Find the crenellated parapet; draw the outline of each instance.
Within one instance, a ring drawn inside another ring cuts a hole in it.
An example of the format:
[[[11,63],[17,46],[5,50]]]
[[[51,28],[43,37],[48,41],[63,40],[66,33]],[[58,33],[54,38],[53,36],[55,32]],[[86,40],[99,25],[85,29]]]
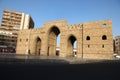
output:
[[[71,25],[67,25],[65,26],[69,29],[82,29],[83,25],[84,24],[72,24]]]
[[[41,33],[45,33],[44,29],[42,28],[35,28],[33,29],[27,29],[19,31],[19,34],[24,34],[35,33],[40,34]]]

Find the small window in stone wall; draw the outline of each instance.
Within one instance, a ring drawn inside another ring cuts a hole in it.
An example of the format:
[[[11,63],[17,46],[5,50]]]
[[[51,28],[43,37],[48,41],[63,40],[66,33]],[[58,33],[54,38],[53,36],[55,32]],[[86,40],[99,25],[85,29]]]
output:
[[[26,42],[28,42],[28,39],[26,39]]]
[[[102,45],[102,48],[104,48],[104,45]]]
[[[22,40],[23,39],[20,39],[20,43]]]
[[[118,44],[118,42],[115,43]]]
[[[88,48],[90,48],[90,45],[88,45]]]
[[[102,38],[102,40],[107,40],[107,36],[105,35],[103,35]]]
[[[107,24],[106,25],[105,23],[101,25],[103,26],[101,27],[106,28]]]
[[[90,40],[90,36],[88,36],[87,35],[86,40]]]

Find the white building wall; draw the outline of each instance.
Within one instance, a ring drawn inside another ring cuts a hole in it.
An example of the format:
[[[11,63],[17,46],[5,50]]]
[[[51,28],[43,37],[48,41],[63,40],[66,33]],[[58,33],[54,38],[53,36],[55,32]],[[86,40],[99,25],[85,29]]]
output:
[[[24,24],[24,28],[22,29],[29,29],[29,25],[30,17],[29,15],[25,15]]]
[[[24,29],[28,29],[29,27],[30,16],[27,14],[22,13],[21,23],[20,28],[20,30]]]
[[[24,25],[25,14],[23,12],[22,14],[21,22],[20,26],[20,30],[22,30]]]

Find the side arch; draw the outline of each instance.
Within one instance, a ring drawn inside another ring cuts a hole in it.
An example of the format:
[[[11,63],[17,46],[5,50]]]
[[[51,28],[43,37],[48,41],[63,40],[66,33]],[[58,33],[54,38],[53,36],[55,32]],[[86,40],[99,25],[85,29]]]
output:
[[[35,42],[35,55],[40,55],[41,53],[41,42],[42,42],[40,37],[36,37]]]
[[[74,51],[77,50],[77,46],[76,48],[75,50],[74,45],[74,44],[76,40],[76,47],[77,45],[77,40],[76,36],[75,36],[72,34],[68,36],[67,41],[67,56],[69,57],[73,57],[77,55],[77,51]]]

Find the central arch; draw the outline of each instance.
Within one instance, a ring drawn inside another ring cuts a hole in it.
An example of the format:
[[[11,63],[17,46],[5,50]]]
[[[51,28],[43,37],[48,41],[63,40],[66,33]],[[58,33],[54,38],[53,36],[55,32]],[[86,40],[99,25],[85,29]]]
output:
[[[48,39],[48,51],[47,55],[50,56],[59,56],[57,55],[56,54],[56,49],[57,41],[57,37],[60,33],[60,31],[58,27],[54,26],[51,28],[50,29]]]
[[[70,35],[72,36],[69,36],[67,43],[67,56],[72,57],[73,55],[73,57],[77,55],[77,52],[75,52],[75,49],[78,48],[74,46],[77,46],[77,40],[75,36],[74,35]]]

